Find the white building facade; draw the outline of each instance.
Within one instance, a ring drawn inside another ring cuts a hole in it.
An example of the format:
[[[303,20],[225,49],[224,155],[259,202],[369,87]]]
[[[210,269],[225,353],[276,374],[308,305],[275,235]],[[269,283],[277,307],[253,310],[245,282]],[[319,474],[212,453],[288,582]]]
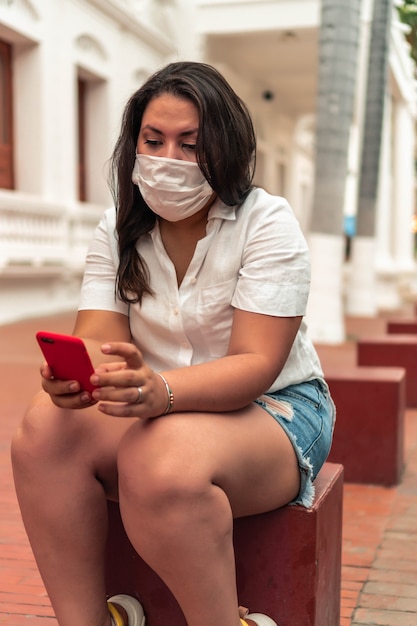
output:
[[[106,165],[118,133],[122,110],[129,95],[155,70],[171,60],[193,59],[212,63],[222,71],[251,109],[258,137],[256,183],[289,199],[307,237],[309,233],[314,181],[314,140],[317,85],[317,54],[321,4],[319,0],[0,0],[0,217],[0,323],[76,308],[86,249],[99,216],[112,202],[106,182]],[[414,211],[414,151],[415,95],[414,69],[401,25],[393,19],[389,89],[383,147],[383,168],[375,263],[380,287],[374,299],[374,310],[399,307],[403,298],[413,296],[415,267],[411,222]],[[349,173],[351,194],[347,194],[345,213],[354,216],[356,175],[359,170],[359,150],[352,150]],[[355,272],[346,262],[342,275],[350,294],[355,287],[348,282]],[[345,304],[361,315],[360,296]],[[366,85],[358,78],[358,112]],[[360,119],[352,121],[353,136],[360,136]],[[364,10],[363,28],[366,33],[368,16]]]

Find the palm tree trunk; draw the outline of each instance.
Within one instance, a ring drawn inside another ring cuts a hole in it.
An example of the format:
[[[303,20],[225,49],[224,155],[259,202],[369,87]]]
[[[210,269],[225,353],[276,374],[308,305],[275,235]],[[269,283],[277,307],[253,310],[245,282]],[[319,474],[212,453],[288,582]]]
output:
[[[315,189],[309,239],[312,264],[312,285],[307,320],[313,341],[327,343],[337,343],[344,340],[343,283],[342,283],[345,241],[343,231],[345,198],[350,137],[355,105],[359,52],[362,0],[322,0],[320,36],[316,139],[316,162]]]
[[[380,184],[381,158],[385,108],[386,104],[390,36],[392,9],[392,0],[375,0],[374,5],[370,46],[366,102],[357,213],[357,230],[352,246],[352,268],[346,308],[351,314],[362,315],[374,315],[377,309],[376,292],[375,249],[376,217]]]

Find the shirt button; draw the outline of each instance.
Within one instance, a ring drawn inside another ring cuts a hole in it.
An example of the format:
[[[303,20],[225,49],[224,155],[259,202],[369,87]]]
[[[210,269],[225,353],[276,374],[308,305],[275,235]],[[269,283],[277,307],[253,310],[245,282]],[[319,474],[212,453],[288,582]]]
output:
[[[174,307],[173,310],[174,315],[178,315],[179,313],[179,309],[176,307]]]
[[[192,285],[196,284],[197,280],[197,278],[195,277],[191,277],[190,280],[190,284],[192,284]]]

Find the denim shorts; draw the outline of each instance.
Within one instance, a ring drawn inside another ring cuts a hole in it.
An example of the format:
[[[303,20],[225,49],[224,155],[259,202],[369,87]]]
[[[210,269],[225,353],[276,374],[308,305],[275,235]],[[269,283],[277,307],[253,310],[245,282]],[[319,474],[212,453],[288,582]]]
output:
[[[254,401],[271,414],[287,434],[294,447],[297,456],[301,477],[300,490],[297,498],[290,504],[300,504],[306,507],[310,507],[314,499],[314,486],[313,481],[327,458],[330,450],[333,434],[336,415],[336,410],[327,385],[322,379],[314,379],[309,381],[289,386],[277,391],[265,394]]]

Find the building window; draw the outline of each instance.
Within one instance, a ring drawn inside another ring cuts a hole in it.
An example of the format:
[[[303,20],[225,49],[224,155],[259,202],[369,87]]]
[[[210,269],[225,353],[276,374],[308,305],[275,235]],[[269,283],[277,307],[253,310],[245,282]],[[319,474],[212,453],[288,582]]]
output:
[[[86,166],[86,131],[85,127],[86,121],[86,109],[87,87],[87,82],[78,77],[78,199],[84,203],[87,199]]]
[[[111,201],[104,173],[109,153],[108,138],[109,123],[107,82],[81,68],[78,67],[76,88],[77,92],[77,129],[78,133],[77,158],[77,165],[78,177],[77,192],[79,201],[94,204],[107,204]]]
[[[11,46],[0,40],[0,188],[13,189],[14,184],[13,177],[13,150],[12,137],[13,133],[12,122],[12,87],[11,54]]]

